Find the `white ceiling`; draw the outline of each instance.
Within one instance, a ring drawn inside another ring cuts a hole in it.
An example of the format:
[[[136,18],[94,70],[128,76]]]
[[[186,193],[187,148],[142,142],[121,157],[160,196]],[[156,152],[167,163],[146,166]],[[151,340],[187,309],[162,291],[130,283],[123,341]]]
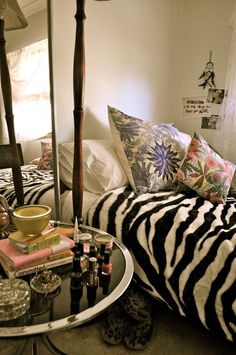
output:
[[[18,0],[18,3],[21,8],[22,11],[26,17],[27,17],[35,13],[44,9],[47,5],[47,1],[45,0]]]

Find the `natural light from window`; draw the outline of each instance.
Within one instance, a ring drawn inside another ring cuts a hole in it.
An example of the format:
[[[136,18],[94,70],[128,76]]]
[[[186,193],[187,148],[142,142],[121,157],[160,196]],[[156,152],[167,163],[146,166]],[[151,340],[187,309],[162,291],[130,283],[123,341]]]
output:
[[[7,54],[9,68],[11,80],[12,90],[13,111],[14,117],[16,138],[17,142],[35,139],[46,135],[52,130],[51,125],[50,87],[49,82],[48,46],[48,41],[46,39],[25,47],[21,49]]]

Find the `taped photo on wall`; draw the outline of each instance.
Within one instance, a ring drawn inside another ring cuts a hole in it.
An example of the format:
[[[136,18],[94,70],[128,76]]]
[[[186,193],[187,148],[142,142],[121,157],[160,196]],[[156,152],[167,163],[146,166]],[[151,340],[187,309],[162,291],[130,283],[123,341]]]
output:
[[[221,120],[219,116],[220,115],[212,115],[209,117],[202,117],[202,121],[201,128],[204,129],[213,129],[215,130],[220,128],[220,124]]]

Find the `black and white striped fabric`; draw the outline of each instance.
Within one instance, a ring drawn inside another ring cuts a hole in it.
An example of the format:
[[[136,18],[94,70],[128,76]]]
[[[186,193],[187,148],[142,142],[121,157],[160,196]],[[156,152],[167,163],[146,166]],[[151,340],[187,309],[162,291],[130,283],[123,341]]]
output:
[[[236,202],[234,198],[229,198],[225,204],[214,205],[210,202],[194,194],[185,194],[173,191],[142,194],[138,196],[129,188],[122,187],[105,194],[93,204],[88,213],[88,224],[106,231],[120,239],[129,249],[133,257],[135,272],[135,277],[139,282],[151,295],[167,304],[169,308],[183,315],[198,321],[208,329],[231,341],[236,341]]]
[[[37,169],[37,165],[26,165],[21,167],[22,176],[25,201],[26,204],[37,204],[40,198],[48,191],[54,187],[53,170],[41,170]],[[0,169],[0,194],[4,196],[8,202],[9,205],[14,208],[16,204],[16,198],[11,169]]]

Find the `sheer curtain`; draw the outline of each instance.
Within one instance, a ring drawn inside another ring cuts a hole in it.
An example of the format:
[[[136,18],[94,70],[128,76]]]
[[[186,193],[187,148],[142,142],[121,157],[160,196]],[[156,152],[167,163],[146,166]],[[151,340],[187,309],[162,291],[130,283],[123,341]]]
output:
[[[226,78],[226,84],[227,96],[222,108],[222,125],[221,129],[217,138],[223,146],[220,148],[224,158],[236,163],[236,4],[230,21],[230,25],[232,28],[232,34],[228,66]]]
[[[25,47],[21,49],[7,54],[7,58],[9,67],[12,89],[13,112],[14,116],[16,138],[17,142],[35,139],[47,135],[51,130],[51,117],[50,94],[49,76],[48,53],[48,44],[47,39],[41,41]],[[4,118],[3,107],[1,111],[3,130],[3,143],[8,143],[8,135]]]

